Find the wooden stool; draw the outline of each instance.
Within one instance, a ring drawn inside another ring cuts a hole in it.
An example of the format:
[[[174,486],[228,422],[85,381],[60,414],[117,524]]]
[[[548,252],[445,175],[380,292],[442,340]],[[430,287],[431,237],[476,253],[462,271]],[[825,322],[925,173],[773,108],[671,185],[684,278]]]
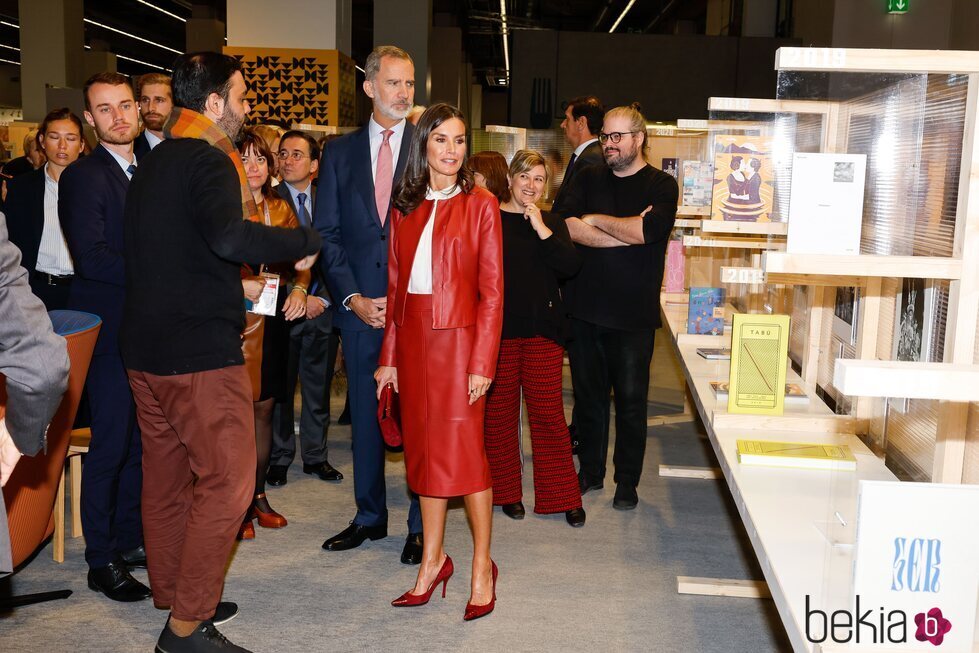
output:
[[[91,432],[89,428],[80,428],[72,431],[70,436],[67,457],[71,487],[71,537],[75,538],[82,535],[82,530],[80,514],[80,503],[82,460],[81,455],[88,452],[91,439]],[[53,540],[53,559],[59,563],[64,561],[65,528],[65,490],[66,478],[63,470],[59,487],[54,516],[55,524]]]

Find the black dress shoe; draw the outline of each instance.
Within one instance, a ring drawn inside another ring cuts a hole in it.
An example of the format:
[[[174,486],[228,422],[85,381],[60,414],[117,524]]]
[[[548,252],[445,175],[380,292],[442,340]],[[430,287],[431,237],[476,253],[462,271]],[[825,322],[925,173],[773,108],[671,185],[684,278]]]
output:
[[[110,599],[121,602],[135,602],[151,597],[151,589],[138,581],[131,575],[123,562],[119,561],[113,561],[107,566],[95,569],[90,569],[88,573],[88,588],[102,593]]]
[[[271,465],[268,469],[266,480],[267,485],[274,487],[279,487],[284,486],[287,482],[287,477],[288,465]]]
[[[230,642],[226,637],[219,632],[211,619],[201,623],[195,631],[188,637],[179,637],[170,629],[169,624],[165,626],[159,638],[155,648],[155,653],[252,653],[247,650]]]
[[[635,486],[623,483],[617,484],[613,502],[613,508],[620,510],[630,510],[635,508],[638,503],[638,496]]]
[[[147,569],[147,563],[145,545],[141,545],[134,549],[120,553],[120,556],[124,564],[131,570],[135,568]]]
[[[578,476],[579,484],[579,488],[582,495],[591,490],[596,490],[603,489],[604,483],[602,479],[594,479],[584,472],[579,472]]]
[[[310,465],[303,464],[303,473],[310,474],[316,476],[322,480],[333,482],[339,482],[343,480],[343,475],[337,470],[330,465],[327,460],[321,463]]]
[[[586,514],[583,508],[576,508],[565,512],[565,514],[567,523],[573,527],[580,527],[584,526],[586,519]]]
[[[322,548],[326,550],[335,551],[340,551],[352,549],[358,547],[367,539],[374,540],[385,538],[387,535],[387,525],[369,527],[351,522],[347,528],[338,534],[328,539],[323,543]]]
[[[521,520],[525,518],[525,508],[521,501],[516,503],[506,504],[502,505],[502,512],[507,516],[515,520]]]
[[[423,533],[409,533],[406,540],[401,556],[401,563],[410,565],[420,564],[423,552]]]

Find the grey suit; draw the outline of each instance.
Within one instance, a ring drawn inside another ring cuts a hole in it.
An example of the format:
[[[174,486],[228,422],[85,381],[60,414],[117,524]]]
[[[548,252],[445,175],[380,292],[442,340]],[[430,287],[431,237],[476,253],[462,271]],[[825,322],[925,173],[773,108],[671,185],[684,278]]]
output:
[[[302,458],[305,465],[315,465],[327,461],[327,437],[330,415],[330,389],[338,346],[338,336],[332,329],[333,310],[328,309],[315,319],[299,321],[291,327],[286,390],[286,401],[276,405],[277,419],[273,419],[273,442],[269,465],[289,466],[294,459],[296,450],[293,402],[297,381],[301,382],[302,404],[300,420],[300,437],[302,445]],[[310,285],[311,293],[332,303],[319,265],[314,265]],[[290,206],[303,226],[308,226],[293,199],[287,184],[283,182],[276,187],[276,191]],[[315,205],[315,187],[310,186],[310,205]]]
[[[5,421],[6,427],[19,451],[26,455],[35,455],[44,447],[47,426],[57,409],[67,385],[69,363],[64,339],[54,334],[50,320],[41,301],[31,293],[27,272],[20,264],[20,251],[9,242],[5,218],[0,215],[0,316],[0,372],[6,376],[7,403]],[[0,576],[12,571],[9,537],[3,500],[0,494]]]

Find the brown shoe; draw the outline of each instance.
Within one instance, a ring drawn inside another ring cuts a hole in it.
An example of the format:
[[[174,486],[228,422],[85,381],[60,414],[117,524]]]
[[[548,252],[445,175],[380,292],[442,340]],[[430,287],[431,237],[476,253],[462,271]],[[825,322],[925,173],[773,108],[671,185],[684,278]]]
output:
[[[256,495],[252,510],[252,514],[256,517],[259,525],[264,528],[280,528],[285,527],[288,523],[285,517],[272,509],[269,503],[265,493]]]

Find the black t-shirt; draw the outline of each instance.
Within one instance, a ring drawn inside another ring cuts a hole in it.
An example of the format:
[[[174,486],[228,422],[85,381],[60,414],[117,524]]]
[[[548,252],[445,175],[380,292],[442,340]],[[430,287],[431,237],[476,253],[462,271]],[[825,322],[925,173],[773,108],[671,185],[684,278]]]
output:
[[[660,327],[659,295],[664,272],[666,246],[676,217],[678,190],[676,180],[670,175],[647,165],[632,175],[618,178],[607,166],[590,166],[577,175],[558,209],[562,218],[579,217],[588,214],[602,214],[617,217],[634,217],[650,206],[654,208],[643,217],[644,244],[600,249],[577,244],[583,260],[581,271],[567,284],[565,298],[572,317],[598,325],[625,330],[654,329]]]

